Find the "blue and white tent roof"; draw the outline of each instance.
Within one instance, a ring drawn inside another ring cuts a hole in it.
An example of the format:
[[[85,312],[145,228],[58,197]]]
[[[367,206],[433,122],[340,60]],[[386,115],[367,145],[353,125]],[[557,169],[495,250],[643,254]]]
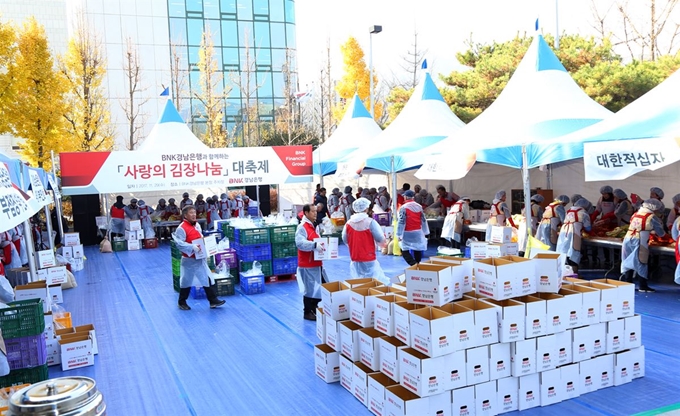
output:
[[[313,152],[314,170],[314,174],[326,175],[335,172],[337,165],[337,161],[349,154],[368,142],[383,131],[373,119],[357,94],[353,98],[350,102],[345,115],[337,128],[324,144],[320,146]]]
[[[180,151],[185,149],[194,151],[199,150],[207,150],[210,148],[193,134],[179,114],[171,100],[167,100],[165,107],[157,123],[139,147],[138,151],[152,152],[163,151],[170,149],[174,151]]]
[[[351,154],[344,160],[352,170],[358,170],[365,162],[365,168],[388,172],[392,171],[391,161],[394,156],[394,171],[398,172],[419,166],[422,162],[422,158],[417,155],[417,151],[440,141],[465,125],[455,116],[440,94],[429,73],[426,72],[422,80],[397,118],[378,136],[370,143]]]

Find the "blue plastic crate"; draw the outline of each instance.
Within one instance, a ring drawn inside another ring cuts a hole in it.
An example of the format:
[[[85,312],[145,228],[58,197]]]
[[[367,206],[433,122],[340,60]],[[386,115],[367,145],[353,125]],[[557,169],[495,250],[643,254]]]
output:
[[[260,294],[265,292],[265,282],[264,275],[250,276],[244,276],[241,273],[240,278],[240,287],[243,294],[248,295]]]
[[[204,290],[203,287],[196,287],[192,286],[191,289],[190,293],[192,298],[195,299],[206,299],[206,295]]]
[[[252,217],[259,217],[259,211],[258,207],[254,206],[249,206],[247,210],[248,215]]]
[[[296,273],[297,269],[297,257],[289,257],[285,258],[273,259],[273,275],[281,275],[292,274]]]
[[[247,262],[268,260],[272,259],[272,252],[270,244],[263,244],[259,245],[239,245],[236,250],[238,258],[241,261]]]

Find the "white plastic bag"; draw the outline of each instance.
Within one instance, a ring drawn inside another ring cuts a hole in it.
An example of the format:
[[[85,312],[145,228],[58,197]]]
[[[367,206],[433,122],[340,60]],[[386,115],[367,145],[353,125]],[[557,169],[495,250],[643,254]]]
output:
[[[0,302],[6,303],[14,301],[14,291],[10,283],[6,277],[0,275]]]
[[[245,277],[256,276],[263,275],[261,263],[257,261],[255,261],[254,260],[252,269],[249,270],[241,273]]]
[[[217,245],[218,252],[219,251],[225,251],[229,249],[230,248],[229,239],[226,237],[225,237],[219,241]]]

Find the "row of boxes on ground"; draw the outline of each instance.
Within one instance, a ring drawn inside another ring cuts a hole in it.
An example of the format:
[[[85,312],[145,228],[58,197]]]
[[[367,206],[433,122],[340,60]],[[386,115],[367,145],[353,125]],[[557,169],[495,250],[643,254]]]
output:
[[[458,334],[448,346],[455,350],[498,342],[509,342],[561,332],[571,328],[613,320],[630,315],[633,309],[628,296],[633,285],[619,282],[619,286],[573,279],[557,294],[541,294],[502,301],[487,299],[477,299],[474,292],[465,295],[464,299],[433,308],[407,302],[398,287],[388,288],[371,279],[357,279],[349,281],[322,284],[322,307],[328,318],[337,321],[348,319],[363,327],[373,327],[386,335],[395,336],[407,343],[411,342],[410,329],[415,318],[418,328],[441,329]],[[616,309],[624,312],[624,304],[626,313],[614,313]]]
[[[331,349],[326,345],[322,344],[315,347],[315,373],[326,382],[339,382],[374,414],[401,416],[491,415],[553,404],[604,388],[621,385],[644,376],[645,368],[644,347],[602,356],[579,363],[563,366],[552,370],[520,377],[507,377],[424,397],[420,397],[382,373],[374,372],[362,363],[352,362]]]
[[[48,366],[61,365],[63,371],[94,365],[94,355],[99,354],[95,328],[92,324],[79,326],[60,329],[55,329],[51,338],[46,330],[46,342],[47,362]]]
[[[417,357],[420,364],[417,369],[424,372],[428,368],[441,373],[439,378],[457,374],[457,378],[449,380],[453,384],[449,389],[507,376],[520,376],[552,369],[558,366],[586,360],[607,353],[613,353],[641,346],[641,321],[639,315],[610,322],[581,327],[556,334],[509,343],[495,343],[430,357],[421,344],[413,343],[407,344],[394,337],[387,336],[372,328],[362,328],[350,321],[334,321],[317,312],[317,335],[322,342],[354,361],[361,361],[375,371],[382,371],[396,380],[403,359],[398,356],[398,352],[403,349],[412,351],[412,355]],[[417,375],[424,380],[437,375],[420,373]],[[448,343],[447,339],[443,337],[435,340],[440,343]]]

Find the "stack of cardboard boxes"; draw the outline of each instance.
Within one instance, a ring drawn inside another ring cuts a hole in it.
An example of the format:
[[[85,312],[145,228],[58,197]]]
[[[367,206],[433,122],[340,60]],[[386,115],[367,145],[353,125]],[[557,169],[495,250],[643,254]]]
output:
[[[368,278],[323,284],[322,305],[317,314],[317,334],[323,343],[315,347],[315,372],[327,382],[339,382],[376,415],[490,415],[552,404],[600,389],[624,384],[644,375],[645,355],[641,340],[641,317],[634,314],[634,285],[610,280],[588,281],[561,277],[561,261],[558,254],[541,254],[531,260],[511,255],[478,260],[438,257],[407,269],[402,277],[406,291],[401,285],[387,288]]]
[[[142,244],[141,242],[144,238],[144,233],[141,227],[141,220],[132,220],[130,221],[126,221],[125,239],[127,242],[127,250],[138,250],[142,248]]]
[[[62,248],[62,254],[69,263],[72,271],[78,271],[84,269],[84,251],[83,246],[80,242],[79,233],[64,233],[64,245]]]

